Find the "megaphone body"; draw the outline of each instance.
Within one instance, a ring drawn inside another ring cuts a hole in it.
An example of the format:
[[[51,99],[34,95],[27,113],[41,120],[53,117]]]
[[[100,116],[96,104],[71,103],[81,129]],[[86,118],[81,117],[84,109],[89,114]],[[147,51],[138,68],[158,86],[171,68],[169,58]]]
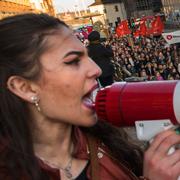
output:
[[[180,123],[180,81],[147,81],[145,82],[118,82],[111,85],[102,89],[97,93],[95,101],[95,109],[97,114],[99,118],[107,121],[114,125],[121,127],[130,126],[135,126],[135,122],[142,122],[140,121],[146,122],[153,121],[157,123],[160,121],[165,120],[163,123],[169,122],[175,125]],[[150,125],[153,123],[149,123]]]

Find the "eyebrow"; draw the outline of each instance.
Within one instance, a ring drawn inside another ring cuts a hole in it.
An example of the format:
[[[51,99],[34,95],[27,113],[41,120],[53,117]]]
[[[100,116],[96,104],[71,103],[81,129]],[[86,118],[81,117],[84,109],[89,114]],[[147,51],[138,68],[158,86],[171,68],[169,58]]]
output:
[[[66,54],[65,55],[63,58],[65,58],[71,55],[76,55],[81,56],[85,53],[81,51],[71,51]]]

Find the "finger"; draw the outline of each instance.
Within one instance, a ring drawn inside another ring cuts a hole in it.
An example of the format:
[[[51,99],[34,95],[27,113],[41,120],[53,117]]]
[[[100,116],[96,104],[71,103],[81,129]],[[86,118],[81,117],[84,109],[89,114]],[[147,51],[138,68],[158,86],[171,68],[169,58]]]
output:
[[[175,165],[180,161],[180,149],[176,150],[175,151],[175,152],[170,155],[166,155],[166,157],[160,162],[165,165],[166,165],[167,169],[170,168]]]
[[[180,180],[179,179],[180,177],[180,161],[179,161],[173,166],[172,170],[172,174],[175,180],[176,179]],[[179,177],[179,178],[178,178],[178,177]]]
[[[173,130],[166,130],[162,132],[155,136],[155,137],[151,143],[150,146],[147,151],[153,152],[152,153],[156,151],[159,146],[160,143],[166,138],[172,134],[174,134]]]
[[[180,136],[175,134],[174,132],[173,134],[171,134],[162,140],[158,146],[156,147],[156,151],[155,153],[160,156],[162,157],[167,155],[169,150],[175,145],[180,143]]]

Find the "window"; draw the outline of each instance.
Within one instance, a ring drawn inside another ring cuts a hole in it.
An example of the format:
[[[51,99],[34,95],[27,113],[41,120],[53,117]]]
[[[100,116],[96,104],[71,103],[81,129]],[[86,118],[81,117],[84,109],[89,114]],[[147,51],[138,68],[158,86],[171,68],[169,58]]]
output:
[[[114,8],[115,8],[115,12],[118,12],[119,10],[117,5],[115,5]]]
[[[113,23],[109,23],[109,26],[112,27],[113,25]]]
[[[117,17],[117,21],[120,22],[121,22],[121,18],[119,17]]]

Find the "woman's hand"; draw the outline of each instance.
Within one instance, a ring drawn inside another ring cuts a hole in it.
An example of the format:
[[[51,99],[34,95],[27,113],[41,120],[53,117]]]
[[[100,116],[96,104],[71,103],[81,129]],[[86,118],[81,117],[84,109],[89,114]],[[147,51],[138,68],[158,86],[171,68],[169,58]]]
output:
[[[176,149],[172,154],[168,153],[169,149],[174,145],[180,144],[180,135],[178,135],[172,130],[167,130],[160,133],[156,136],[148,149],[145,153],[144,160],[144,176],[151,180],[177,180],[180,175],[180,149]]]

